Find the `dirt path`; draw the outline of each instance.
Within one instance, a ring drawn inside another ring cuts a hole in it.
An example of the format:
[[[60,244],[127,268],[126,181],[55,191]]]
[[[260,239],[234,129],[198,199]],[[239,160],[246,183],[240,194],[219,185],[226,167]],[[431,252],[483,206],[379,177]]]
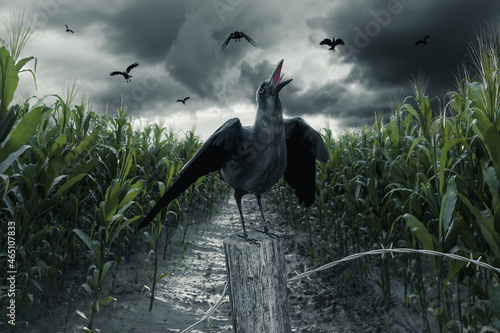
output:
[[[138,294],[134,292],[125,298],[121,295],[115,295],[119,299],[116,310],[107,309],[95,322],[95,327],[99,327],[105,332],[117,332],[125,327],[124,332],[178,332],[188,327],[200,319],[208,309],[218,301],[223,290],[226,279],[226,272],[223,245],[223,239],[234,232],[242,232],[235,202],[232,198],[210,220],[197,223],[189,227],[186,238],[189,243],[187,249],[180,245],[180,241],[182,230],[173,239],[167,260],[159,260],[159,272],[169,272],[174,274],[167,277],[158,284],[153,310],[149,311],[150,293]],[[230,321],[230,306],[227,296],[212,319],[210,323],[202,323],[191,332],[232,332]],[[122,276],[123,283],[128,283],[134,270],[123,267],[129,276]]]
[[[208,309],[219,300],[226,278],[223,239],[236,232],[241,232],[241,225],[235,201],[232,197],[211,219],[189,226],[186,239],[190,242],[187,248],[181,245],[182,229],[173,239],[166,260],[159,260],[159,272],[173,273],[158,283],[153,310],[149,311],[150,291],[143,292],[143,284],[151,270],[144,262],[147,256],[147,249],[137,254],[132,261],[121,265],[113,294],[117,299],[116,305],[106,305],[95,319],[93,327],[104,333],[113,332],[179,332],[199,320]],[[289,298],[293,332],[415,332],[421,327],[417,315],[409,315],[399,295],[394,297],[396,305],[388,311],[383,311],[380,294],[359,278],[353,277],[346,284],[344,268],[330,271],[331,278],[321,280],[317,277],[289,283]],[[288,275],[291,277],[307,268],[307,259],[304,255],[305,236],[297,234],[286,234],[285,247]],[[62,304],[52,309],[50,318],[41,318],[31,321],[27,332],[62,332],[68,305]],[[201,333],[232,332],[228,296],[209,322],[202,323],[191,332]],[[73,332],[75,327],[86,323],[84,319],[73,313],[77,309],[88,315],[88,297],[81,291],[77,299],[70,309],[73,314],[65,332]],[[247,225],[251,228],[260,223],[256,199],[247,195],[242,202]],[[269,221],[279,221],[278,217],[270,212],[265,213]],[[282,231],[285,226],[273,226]]]

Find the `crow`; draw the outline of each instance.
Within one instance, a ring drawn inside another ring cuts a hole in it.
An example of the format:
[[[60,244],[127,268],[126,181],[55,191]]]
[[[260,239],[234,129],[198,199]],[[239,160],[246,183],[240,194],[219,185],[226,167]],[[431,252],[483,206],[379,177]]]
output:
[[[110,73],[110,76],[121,75],[125,78],[127,82],[128,82],[132,81],[129,79],[133,76],[129,74],[131,70],[139,65],[136,61],[135,63],[134,63],[127,67],[126,71],[115,71]]]
[[[69,28],[67,24],[65,24],[66,28],[66,32],[70,33],[74,33],[74,31],[70,29]]]
[[[178,99],[177,102],[183,102],[181,103],[185,104],[186,100],[190,98],[191,97],[186,97],[183,99]]]
[[[247,235],[240,201],[245,194],[252,194],[256,196],[265,233],[269,234],[261,203],[261,195],[266,192],[284,175],[285,181],[289,183],[297,195],[300,203],[311,205],[315,197],[315,159],[326,163],[329,155],[321,135],[311,127],[300,117],[284,119],[278,94],[283,87],[290,83],[292,79],[282,81],[281,69],[283,64],[283,59],[277,65],[270,78],[261,84],[256,92],[257,110],[254,126],[243,126],[238,118],[229,119],[207,139],[202,146],[180,171],[180,176],[153,207],[139,225],[137,231],[149,224],[158,213],[199,178],[212,172],[219,171],[221,178],[234,189],[234,195],[238,208],[243,229],[243,236],[247,241],[254,242]]]
[[[427,35],[421,40],[419,40],[413,45],[415,46],[419,46],[417,45],[423,44],[425,46],[428,44],[427,39],[431,36]]]
[[[331,50],[335,51],[335,46],[338,45],[345,45],[344,41],[342,39],[338,39],[332,38],[332,40],[331,40],[327,38],[322,41],[321,41],[319,45],[328,45],[330,46],[329,50]]]
[[[232,33],[231,33],[224,42],[221,47],[221,51],[223,51],[226,47],[231,39],[235,39],[235,41],[240,41],[241,38],[244,38],[250,43],[254,46],[257,47],[255,41],[243,32],[236,31]]]

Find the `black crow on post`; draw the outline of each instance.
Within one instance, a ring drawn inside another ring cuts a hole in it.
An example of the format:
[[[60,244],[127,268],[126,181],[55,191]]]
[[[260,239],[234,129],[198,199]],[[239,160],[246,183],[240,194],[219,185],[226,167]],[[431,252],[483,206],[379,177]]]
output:
[[[130,82],[130,78],[133,76],[129,74],[131,70],[139,65],[136,61],[135,63],[134,63],[127,67],[126,71],[115,71],[110,73],[110,76],[121,75],[125,78],[127,82]]]
[[[185,104],[186,100],[190,98],[191,97],[186,97],[183,99],[178,99],[177,102],[183,102],[181,103]]]
[[[255,41],[243,32],[236,31],[232,33],[231,33],[224,42],[221,47],[221,51],[223,51],[226,47],[231,39],[235,39],[235,41],[240,41],[241,37],[242,38],[246,39],[249,43],[256,47],[257,47]]]
[[[419,46],[417,45],[423,44],[425,46],[428,44],[427,39],[431,36],[427,35],[421,40],[419,40],[413,45],[415,46]]]
[[[243,126],[238,118],[233,118],[227,121],[211,135],[191,159],[181,169],[179,177],[141,222],[137,229],[142,228],[149,224],[158,213],[200,177],[214,171],[219,171],[222,179],[234,189],[234,195],[241,219],[244,238],[251,241],[247,234],[241,207],[241,200],[244,195],[251,194],[256,196],[265,233],[268,232],[261,202],[261,195],[270,189],[284,175],[285,179],[295,190],[300,202],[310,206],[315,199],[315,160],[326,162],[328,158],[328,152],[321,136],[301,118],[283,119],[279,93],[282,88],[292,81],[291,79],[282,82],[281,72],[283,59],[277,65],[270,78],[261,84],[256,92],[257,110],[255,122],[252,126]]]
[[[335,46],[338,45],[345,45],[344,41],[342,39],[338,39],[332,38],[332,40],[331,40],[327,38],[322,41],[321,41],[319,45],[326,45],[330,46],[329,50],[331,50],[335,51]]]

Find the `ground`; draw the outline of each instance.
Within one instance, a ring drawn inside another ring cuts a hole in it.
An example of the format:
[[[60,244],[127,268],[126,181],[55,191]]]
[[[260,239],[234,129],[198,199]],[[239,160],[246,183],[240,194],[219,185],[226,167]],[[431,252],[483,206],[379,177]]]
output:
[[[187,235],[188,245],[181,245],[182,230],[175,235],[166,260],[159,259],[159,273],[166,272],[173,273],[158,283],[153,309],[149,312],[150,292],[142,286],[151,274],[151,268],[144,262],[148,252],[146,247],[126,263],[122,263],[112,294],[118,301],[103,307],[95,319],[93,327],[104,333],[119,332],[180,332],[202,318],[204,313],[219,300],[226,278],[224,253],[222,243],[224,238],[233,233],[241,233],[241,225],[235,201],[231,198],[213,217],[196,223],[188,228]],[[329,272],[289,283],[289,301],[293,332],[422,332],[422,326],[419,315],[405,308],[401,285],[395,279],[392,286],[394,304],[388,309],[384,309],[379,289],[355,275],[349,276],[345,274],[346,264],[334,268]],[[81,290],[70,305],[67,300],[49,309],[49,315],[42,318],[33,315],[28,320],[28,326],[18,327],[18,332],[81,332],[77,327],[87,323],[75,310],[88,314],[89,297]],[[311,267],[305,252],[306,236],[287,230],[285,237],[285,247],[288,278]],[[232,332],[228,295],[210,321],[199,324],[192,332]],[[245,196],[242,204],[248,227],[255,227],[260,223],[256,200],[251,196]],[[274,229],[286,229],[275,214],[266,211],[266,216]]]

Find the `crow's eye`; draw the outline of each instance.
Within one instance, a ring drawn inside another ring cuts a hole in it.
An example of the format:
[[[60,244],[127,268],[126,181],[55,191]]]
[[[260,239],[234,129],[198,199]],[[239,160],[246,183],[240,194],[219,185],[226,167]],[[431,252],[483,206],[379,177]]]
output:
[[[259,92],[259,96],[262,96],[264,92],[264,89],[260,89]]]

